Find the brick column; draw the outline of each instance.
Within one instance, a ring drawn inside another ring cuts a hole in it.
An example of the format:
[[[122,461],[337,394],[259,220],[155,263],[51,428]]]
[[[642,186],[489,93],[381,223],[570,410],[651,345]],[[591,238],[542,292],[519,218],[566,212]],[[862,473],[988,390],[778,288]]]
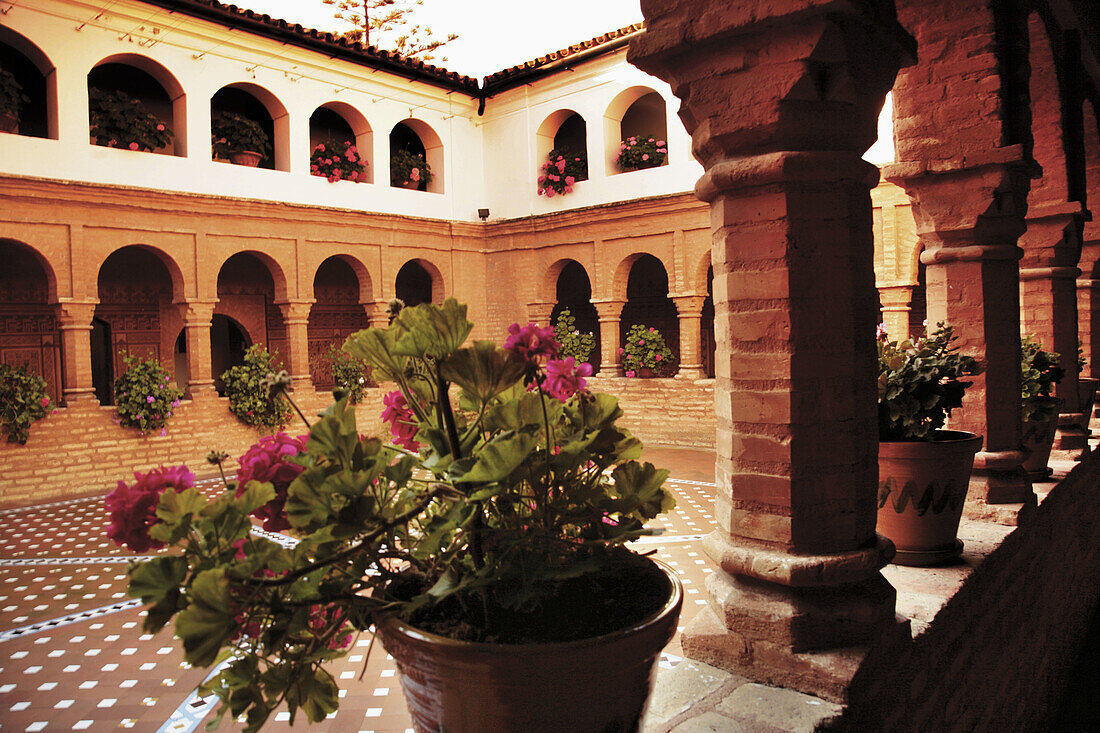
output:
[[[642,0],[647,30],[631,42],[629,61],[668,82],[682,102],[680,113],[706,172],[695,191],[711,207],[717,342],[716,410],[718,419],[715,514],[721,528],[703,541],[706,552],[721,568],[707,579],[708,604],[685,630],[681,642],[687,655],[746,676],[836,700],[841,698],[869,645],[900,630],[894,615],[895,592],[879,572],[893,554],[892,544],[876,535],[877,433],[874,281],[870,189],[878,181],[878,170],[859,158],[874,140],[877,115],[911,40],[887,13],[861,14],[862,3],[824,5],[808,0],[767,3],[742,3]]]
[[[211,338],[210,334],[215,301],[189,301],[179,305],[184,321],[185,337],[187,349],[188,379],[186,386],[187,396],[192,399],[216,396],[214,377],[212,370]]]
[[[1078,323],[1076,282],[1080,272],[1076,265],[1079,260],[1084,213],[1079,202],[1029,207],[1026,231],[1019,240],[1025,252],[1020,266],[1021,328],[1024,333],[1033,334],[1043,343],[1045,349],[1059,353],[1065,375],[1056,388],[1056,396],[1063,401],[1052,455],[1064,459],[1079,459],[1088,453],[1087,433],[1081,426],[1083,418],[1080,410],[1077,367]]]
[[[913,286],[908,285],[882,287],[878,290],[884,324],[890,341],[904,341],[910,337],[909,324]]]
[[[90,302],[64,302],[57,305],[57,316],[61,340],[62,382],[62,398],[65,406],[72,406],[78,403],[98,404],[92,378],[91,349],[91,339],[92,321],[97,301]]]
[[[386,329],[389,325],[389,317],[387,310],[389,305],[388,301],[378,301],[371,303],[361,304],[367,315],[370,327]]]
[[[619,352],[620,342],[620,319],[622,310],[625,305],[625,301],[611,300],[593,300],[592,304],[597,310],[600,333],[601,364],[600,371],[604,376],[620,376],[621,366],[621,360]]]
[[[526,308],[528,320],[541,326],[554,326],[551,322],[552,312],[557,302],[533,302],[527,304]]]
[[[910,198],[917,232],[925,247],[920,261],[926,265],[927,321],[931,330],[941,320],[955,327],[960,348],[985,362],[986,372],[976,378],[948,425],[984,436],[984,450],[977,455],[967,503],[1035,503],[1029,479],[1022,469],[1019,360],[1019,251],[1015,241],[1024,232],[1030,178],[1039,172],[1029,153],[1026,80],[1001,71],[1026,67],[1026,10],[1021,3],[990,3],[985,0],[897,0],[898,19],[918,39],[919,63],[900,72],[894,88],[894,124],[898,163],[884,167],[885,178],[903,187]],[[961,27],[968,29],[965,42],[957,41]]]
[[[289,301],[278,304],[286,327],[288,345],[286,359],[287,369],[292,379],[293,389],[297,391],[308,391],[313,389],[308,358],[308,317],[312,305],[312,301]]]
[[[689,380],[704,379],[705,375],[702,360],[702,311],[706,296],[702,295],[671,296],[678,311],[679,327],[679,370],[675,378]]]

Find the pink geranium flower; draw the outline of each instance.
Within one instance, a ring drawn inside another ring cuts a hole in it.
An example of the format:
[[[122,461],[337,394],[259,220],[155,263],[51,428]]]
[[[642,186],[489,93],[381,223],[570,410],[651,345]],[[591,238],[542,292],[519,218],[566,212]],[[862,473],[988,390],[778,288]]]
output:
[[[252,513],[263,522],[263,529],[275,532],[291,528],[284,510],[289,485],[303,471],[304,467],[284,460],[304,452],[309,435],[294,437],[280,431],[272,436],[264,436],[239,459],[237,496],[242,495],[250,481],[273,484],[277,497]]]
[[[564,403],[576,393],[584,390],[587,385],[585,378],[592,376],[593,370],[589,363],[576,364],[574,357],[570,356],[560,360],[550,360],[546,367],[546,379],[543,386],[546,393]]]
[[[414,413],[402,392],[396,390],[388,393],[383,397],[384,409],[381,416],[383,421],[389,423],[394,445],[401,446],[413,451],[419,451],[420,445],[414,438],[418,430],[418,424]]]
[[[534,323],[529,323],[521,328],[518,323],[514,323],[509,326],[509,336],[504,345],[504,349],[514,352],[530,364],[538,365],[542,359],[556,357],[561,345],[555,340],[553,328],[547,327],[540,327]]]
[[[162,547],[164,543],[151,538],[148,532],[150,527],[159,522],[156,516],[156,509],[161,495],[169,488],[179,492],[194,486],[194,475],[183,465],[157,469],[145,473],[134,472],[135,481],[131,486],[120,480],[116,489],[106,497],[106,508],[110,515],[111,522],[107,531],[107,537],[117,544],[138,553]]]

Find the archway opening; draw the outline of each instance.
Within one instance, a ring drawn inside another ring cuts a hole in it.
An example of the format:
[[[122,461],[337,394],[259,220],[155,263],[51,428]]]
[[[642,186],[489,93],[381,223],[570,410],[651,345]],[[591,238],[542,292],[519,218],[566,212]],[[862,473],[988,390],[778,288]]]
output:
[[[89,113],[90,134],[95,145],[172,155],[183,155],[183,138],[176,138],[182,131],[173,129],[173,122],[176,117],[172,96],[151,73],[128,63],[109,61],[97,65],[88,73]]]
[[[444,158],[442,141],[432,128],[425,122],[409,118],[395,125],[389,134],[390,159],[389,163],[391,186],[435,193],[444,193]],[[404,172],[408,165],[399,163],[399,157],[403,155],[420,156],[427,164],[431,174],[430,183],[418,171],[419,183]]]
[[[708,267],[706,283],[707,287],[707,295],[702,308],[701,331],[701,357],[704,373],[709,378],[714,378],[716,374],[715,364],[716,348],[715,325],[715,312],[713,294],[713,266]]]
[[[99,318],[93,318],[90,339],[90,345],[92,365],[92,382],[96,397],[101,405],[113,405],[113,384],[115,375],[112,357],[112,336],[110,324]]]
[[[286,353],[287,331],[280,309],[275,303],[275,285],[269,265],[261,257],[249,252],[240,252],[230,257],[220,268],[217,284],[218,299],[214,313],[225,316],[235,324],[246,346],[261,344],[279,361],[281,354]],[[232,364],[235,352],[223,350],[236,347],[242,341],[231,328],[216,345],[213,337],[219,334],[212,332],[212,352],[213,374],[216,384],[220,384],[220,375],[229,367],[219,368],[219,364]]]
[[[228,86],[220,89],[211,97],[212,159],[226,161],[230,152],[254,152],[262,154],[257,167],[276,170],[277,156],[281,148],[277,136],[275,120],[268,108],[257,96],[241,86]],[[245,130],[245,136],[254,140],[253,144],[241,146],[234,142],[234,135],[240,135],[239,130]],[[263,136],[252,136],[252,125],[258,126]],[[277,167],[281,170],[288,170],[284,162]],[[225,135],[226,130],[232,130],[235,134]],[[262,150],[251,149],[262,146]]]
[[[369,326],[369,320],[365,310],[360,303],[360,282],[355,272],[349,264],[338,256],[333,256],[322,262],[314,277],[314,294],[315,302],[311,308],[308,323],[309,357],[311,377],[315,386],[321,389],[331,389],[335,384],[332,368],[332,349],[339,349],[348,336]]]
[[[578,182],[588,180],[589,176],[588,172],[587,127],[584,119],[578,113],[572,113],[561,123],[553,137],[553,150],[568,157],[570,155],[580,157],[585,163],[583,171],[579,171],[575,177]]]
[[[93,316],[104,324],[105,352],[102,356],[104,363],[98,365],[93,355],[93,373],[120,375],[127,370],[123,359],[127,354],[158,361],[170,371],[174,368],[172,353],[172,335],[166,335],[161,326],[176,317],[178,309],[173,304],[172,278],[164,262],[151,250],[136,245],[124,247],[112,253],[101,266],[98,277],[98,302]],[[96,385],[101,404],[114,404],[113,383],[108,383],[100,396],[101,386]]]
[[[373,136],[369,124],[354,108],[342,103],[331,103],[317,108],[312,114],[309,121],[311,158],[318,145],[323,143],[328,150],[334,144],[355,146],[355,153],[364,167],[359,182],[374,183]]]
[[[225,315],[216,313],[212,317],[210,334],[212,366],[215,387],[219,396],[225,397],[225,384],[221,377],[229,369],[243,364],[245,351],[252,345],[245,330],[238,321]]]
[[[641,96],[632,103],[622,117],[619,127],[619,145],[630,141],[646,143],[651,141],[657,150],[663,149],[667,151],[667,124],[664,99],[656,92],[652,91]],[[661,158],[661,162],[640,161],[637,169],[668,165],[667,153],[657,153]],[[619,150],[617,144],[612,150]],[[616,169],[621,172],[622,168]]]
[[[562,311],[568,309],[575,320],[575,330],[581,334],[592,333],[594,337],[594,347],[587,360],[592,365],[594,372],[599,370],[601,363],[601,335],[597,309],[591,302],[591,284],[585,268],[578,262],[571,260],[562,269],[558,276],[556,284],[556,303],[551,315],[551,323],[555,325]]]
[[[0,118],[0,131],[27,136],[46,138],[50,137],[48,78],[34,61],[17,48],[0,38],[0,76],[5,83],[14,82],[18,87],[14,120],[11,127],[6,127]],[[24,39],[19,39],[25,44],[29,42]],[[51,67],[49,71],[51,77],[53,71]],[[10,79],[5,78],[10,73]],[[56,138],[56,132],[51,136]]]
[[[424,303],[435,302],[433,288],[433,281],[431,275],[423,265],[417,260],[410,260],[404,264],[398,273],[395,282],[395,289],[396,297],[404,302],[405,306],[410,307]]]
[[[60,333],[54,308],[49,303],[50,295],[49,276],[43,264],[31,249],[11,240],[0,240],[0,312],[0,363],[16,366],[24,366],[31,372],[41,376],[47,381],[47,391],[54,405],[60,405],[61,389],[61,362]]]
[[[623,308],[620,321],[620,345],[624,345],[631,326],[638,324],[657,329],[673,354],[675,363],[664,365],[655,370],[658,376],[672,376],[676,372],[679,361],[679,324],[675,304],[668,296],[669,288],[667,271],[659,259],[650,254],[642,254],[631,266],[627,286],[627,301]]]

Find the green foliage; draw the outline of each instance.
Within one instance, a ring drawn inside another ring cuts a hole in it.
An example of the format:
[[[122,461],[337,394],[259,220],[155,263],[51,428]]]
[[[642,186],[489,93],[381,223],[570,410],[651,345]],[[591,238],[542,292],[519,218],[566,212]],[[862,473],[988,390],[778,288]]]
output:
[[[623,366],[628,377],[633,376],[640,368],[648,368],[663,374],[670,374],[674,368],[673,355],[666,343],[663,336],[657,329],[640,324],[633,324],[629,330],[624,346],[620,348]]]
[[[29,372],[25,366],[13,366],[0,363],[0,424],[6,434],[7,441],[25,444],[29,436],[29,428],[33,422],[45,416],[50,407],[50,401],[46,391],[46,381],[40,376]]]
[[[588,176],[586,153],[571,151],[563,148],[551,150],[537,180],[538,186],[538,194],[552,197],[557,194],[566,194],[572,192],[574,184],[578,181],[587,180]]]
[[[632,136],[621,142],[619,154],[617,158],[617,164],[622,171],[629,171],[657,167],[663,164],[667,155],[667,144],[665,140],[658,140],[653,137],[641,138]]]
[[[170,376],[157,360],[140,358],[127,353],[123,358],[127,370],[114,381],[114,392],[119,424],[125,427],[136,427],[142,432],[163,429],[182,397],[182,390],[169,386]]]
[[[1023,422],[1042,422],[1057,416],[1061,401],[1053,395],[1054,388],[1065,375],[1065,371],[1060,365],[1060,357],[1059,353],[1043,351],[1043,345],[1033,336],[1021,336],[1021,418]]]
[[[573,356],[578,363],[588,362],[591,354],[596,347],[596,339],[593,332],[581,332],[576,328],[575,318],[568,308],[564,308],[559,314],[554,325],[555,337],[561,346],[560,355],[565,356]]]
[[[140,101],[121,91],[107,91],[92,87],[89,91],[90,133],[95,140],[96,145],[148,152],[167,147],[172,140],[172,132],[164,122],[147,110]]]
[[[879,405],[879,441],[931,441],[936,430],[941,429],[952,410],[961,406],[965,391],[973,382],[960,381],[963,376],[972,376],[982,373],[984,367],[973,357],[960,354],[952,344],[956,339],[952,327],[939,323],[935,332],[922,339],[900,342],[878,341],[879,369],[878,387]]]
[[[269,374],[280,370],[274,358],[263,346],[256,344],[246,351],[242,365],[232,367],[221,375],[230,409],[243,423],[265,429],[274,430],[286,424],[291,410],[284,400],[273,400],[269,398],[268,387],[263,383]]]
[[[0,114],[10,114],[18,118],[21,106],[31,100],[22,91],[22,87],[18,82],[13,74],[4,68],[0,68]]]
[[[335,346],[331,346],[326,356],[330,360],[335,389],[342,391],[353,405],[361,401],[366,388],[377,386],[371,377],[371,369],[364,361],[351,356]]]
[[[637,461],[642,445],[616,422],[623,415],[614,396],[579,391],[563,402],[543,394],[541,364],[487,341],[465,342],[473,326],[464,307],[452,299],[440,306],[425,304],[401,310],[389,328],[363,330],[347,339],[345,350],[397,384],[422,447],[414,453],[359,434],[354,409],[342,398],[313,423],[304,452],[287,460],[302,469],[286,488],[285,515],[299,541],[289,548],[250,533],[249,515],[267,506],[276,494],[272,484],[255,481],[212,500],[193,488],[162,493],[150,536],[177,545],[182,554],[162,556],[132,567],[130,593],[151,606],[144,628],[153,632],[173,620],[188,663],[206,665],[230,658],[230,664],[204,687],[224,701],[219,714],[245,715],[247,732],[257,730],[280,703],[316,723],[339,705],[336,683],[322,665],[346,653],[353,631],[368,629],[376,612],[399,612],[415,623],[426,610],[468,608],[472,636],[483,641],[497,637],[514,613],[551,604],[563,579],[597,575],[619,566],[625,542],[650,533],[643,524],[675,504],[663,484],[669,472]]]
[[[271,153],[270,139],[259,123],[245,116],[233,112],[217,111],[212,114],[211,122],[212,136],[212,147],[215,157],[227,159],[230,153],[239,152],[253,152],[261,154],[266,159]]]
[[[400,149],[392,152],[390,160],[390,167],[391,185],[400,186],[414,182],[419,182],[424,185],[430,184],[433,179],[433,175],[429,166],[423,155],[415,154],[403,149]]]
[[[356,145],[350,141],[337,141],[329,140],[317,144],[311,153],[311,162],[310,169],[312,175],[324,177],[330,182],[345,180],[353,182],[366,182],[366,161],[362,159]]]

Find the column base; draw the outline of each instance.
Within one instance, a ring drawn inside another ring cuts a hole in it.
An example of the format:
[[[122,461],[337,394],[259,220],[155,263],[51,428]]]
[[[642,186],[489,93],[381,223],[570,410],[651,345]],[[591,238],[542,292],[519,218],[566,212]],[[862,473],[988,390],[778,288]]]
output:
[[[193,401],[200,401],[218,397],[216,388],[212,379],[211,381],[195,382],[188,383],[185,389],[185,397]]]
[[[1084,413],[1060,413],[1058,419],[1056,434],[1051,453],[1051,457],[1056,459],[1078,461],[1082,460],[1091,453],[1088,442],[1091,432],[1081,426],[1085,417]]]
[[[967,497],[967,503],[992,504],[1036,504],[1037,500],[1031,485],[1031,481],[1023,467],[1024,454],[1021,450],[996,452],[988,451],[981,451],[976,454]]]
[[[700,366],[686,366],[682,364],[674,378],[687,381],[693,381],[707,378],[704,369]]]
[[[83,406],[99,406],[100,404],[93,388],[85,389],[62,390],[62,401],[64,406],[69,407],[78,405]]]

